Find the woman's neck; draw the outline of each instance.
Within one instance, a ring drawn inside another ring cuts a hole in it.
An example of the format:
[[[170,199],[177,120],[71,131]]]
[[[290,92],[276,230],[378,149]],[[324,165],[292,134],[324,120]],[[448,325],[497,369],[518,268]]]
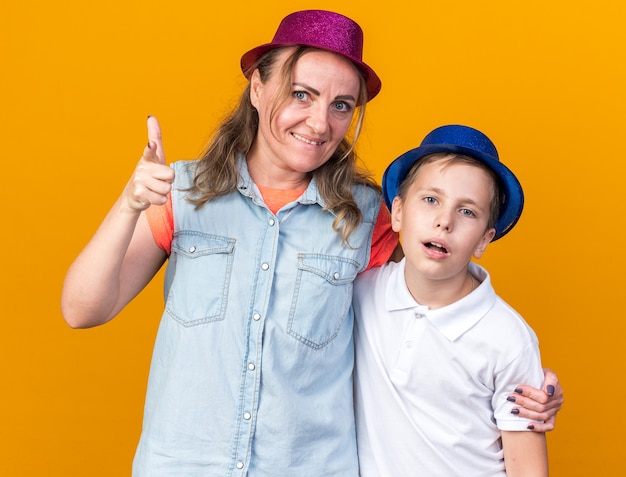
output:
[[[310,181],[311,174],[287,169],[281,167],[269,159],[265,158],[258,152],[252,151],[246,157],[249,174],[255,184],[259,186],[285,190],[301,190],[306,189]]]

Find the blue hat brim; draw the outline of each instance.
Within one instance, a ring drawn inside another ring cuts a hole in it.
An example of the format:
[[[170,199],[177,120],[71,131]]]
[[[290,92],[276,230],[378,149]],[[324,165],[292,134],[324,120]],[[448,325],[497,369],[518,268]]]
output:
[[[477,159],[484,163],[495,172],[500,181],[500,186],[504,196],[504,201],[501,205],[500,216],[495,227],[496,232],[492,241],[499,239],[511,230],[520,218],[524,204],[524,195],[520,182],[510,169],[497,159],[474,149],[456,145],[446,144],[428,144],[408,151],[400,156],[391,163],[383,174],[382,184],[383,196],[385,202],[390,211],[394,197],[398,196],[398,191],[402,182],[414,164],[424,157],[430,154],[442,152],[460,153]]]

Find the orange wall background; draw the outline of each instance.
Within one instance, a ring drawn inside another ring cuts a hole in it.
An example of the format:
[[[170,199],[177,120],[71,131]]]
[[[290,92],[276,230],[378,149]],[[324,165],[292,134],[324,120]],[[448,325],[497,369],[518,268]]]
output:
[[[526,317],[540,338],[544,363],[557,371],[566,391],[566,405],[548,438],[552,476],[617,475],[623,468],[625,418],[621,401],[626,392],[623,295],[625,261],[623,228],[626,121],[625,3],[616,0],[503,2],[498,0],[455,0],[432,2],[386,0],[379,6],[354,0],[286,3],[278,0],[232,2],[143,0],[2,2],[0,6],[0,142],[5,206],[0,237],[2,248],[0,358],[0,476],[128,476],[139,433],[150,355],[162,305],[161,280],[155,280],[114,322],[96,329],[77,331],[66,326],[59,311],[60,293],[65,270],[95,230],[130,175],[146,143],[145,118],[149,113],[160,118],[168,160],[195,158],[245,83],[238,66],[241,53],[270,39],[281,17],[297,8],[335,9],[356,19],[366,31],[365,59],[383,78],[383,92],[371,103],[359,152],[379,179],[388,161],[417,144],[429,130],[444,123],[464,123],[485,131],[496,142],[502,158],[518,175],[526,191],[526,209],[515,231],[492,246],[481,261],[492,273],[497,291]]]

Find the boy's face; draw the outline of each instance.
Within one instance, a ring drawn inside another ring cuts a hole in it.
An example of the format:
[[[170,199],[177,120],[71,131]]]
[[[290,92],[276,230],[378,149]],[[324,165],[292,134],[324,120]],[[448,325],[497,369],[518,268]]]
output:
[[[402,246],[407,260],[406,269],[408,273],[414,273],[421,277],[434,280],[447,280],[462,276],[465,277],[467,266],[472,256],[479,258],[495,234],[495,228],[487,229],[492,196],[494,189],[493,180],[487,172],[473,165],[455,162],[443,162],[439,160],[422,166],[407,192],[405,199],[395,198],[392,207],[392,225],[394,230],[401,233]]]

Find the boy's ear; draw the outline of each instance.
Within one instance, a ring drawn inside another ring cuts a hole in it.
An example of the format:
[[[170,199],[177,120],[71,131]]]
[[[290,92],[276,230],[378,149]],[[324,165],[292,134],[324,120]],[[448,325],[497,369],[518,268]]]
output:
[[[491,228],[485,233],[479,243],[475,249],[473,256],[478,259],[482,256],[487,247],[495,235],[496,231],[495,228]]]
[[[400,197],[396,196],[392,202],[391,217],[391,222],[392,228],[394,232],[401,232],[402,208],[402,201]]]

